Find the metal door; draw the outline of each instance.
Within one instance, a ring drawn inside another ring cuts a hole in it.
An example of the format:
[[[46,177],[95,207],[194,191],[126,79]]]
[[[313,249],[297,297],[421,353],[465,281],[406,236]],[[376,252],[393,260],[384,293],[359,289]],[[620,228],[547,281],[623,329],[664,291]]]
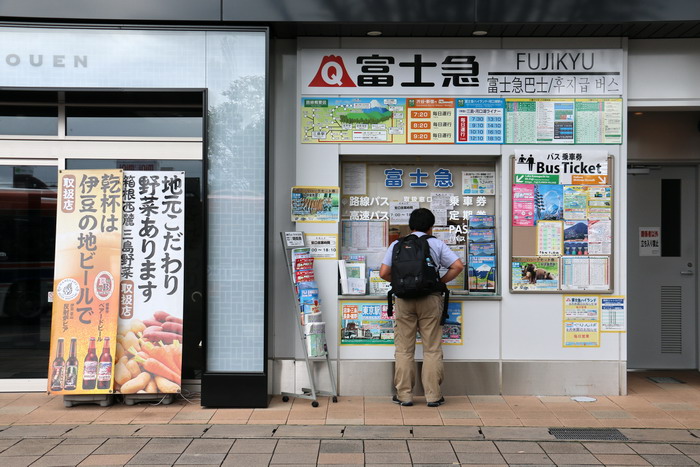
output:
[[[628,368],[647,369],[696,369],[696,363],[696,257],[696,167],[675,166],[628,168],[628,234],[627,239],[628,265],[627,272],[628,308]],[[659,249],[653,247],[659,231]]]

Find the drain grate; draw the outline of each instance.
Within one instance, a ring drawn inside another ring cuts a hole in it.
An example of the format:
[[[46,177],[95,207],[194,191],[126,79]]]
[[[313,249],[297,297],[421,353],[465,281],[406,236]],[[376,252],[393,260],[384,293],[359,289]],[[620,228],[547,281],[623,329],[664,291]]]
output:
[[[556,439],[571,440],[620,440],[625,441],[629,439],[618,430],[610,428],[550,428],[549,433],[555,436]]]
[[[647,377],[647,379],[655,383],[668,384],[668,383],[681,384],[686,384],[685,382],[672,377]]]

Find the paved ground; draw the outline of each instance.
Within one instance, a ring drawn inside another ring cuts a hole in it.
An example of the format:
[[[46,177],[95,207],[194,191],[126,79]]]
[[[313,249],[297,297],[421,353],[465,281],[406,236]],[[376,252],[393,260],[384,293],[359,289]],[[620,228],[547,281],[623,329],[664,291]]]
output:
[[[37,393],[23,394],[0,394],[0,425],[63,424],[191,424],[214,425],[221,424],[312,425],[416,425],[561,427],[667,428],[700,429],[700,372],[655,373],[675,377],[685,384],[655,383],[646,378],[654,373],[630,373],[628,377],[628,396],[596,396],[596,402],[575,402],[569,397],[523,396],[471,396],[447,397],[447,403],[437,409],[426,407],[424,398],[416,398],[414,407],[401,407],[391,403],[389,397],[340,397],[338,403],[329,403],[328,398],[321,398],[319,408],[312,408],[308,400],[298,398],[284,404],[279,396],[273,398],[268,409],[214,409],[201,407],[198,395],[190,395],[187,400],[183,398],[168,406],[143,403],[132,406],[118,404],[104,409],[95,405],[86,405],[65,409],[61,397]]]
[[[360,426],[200,425],[50,425],[36,426],[16,425],[0,430],[0,464],[7,467],[22,466],[195,465],[230,466],[306,465],[583,465],[696,465],[700,460],[700,440],[695,431],[666,429],[619,429],[619,433],[629,439],[622,441],[559,441],[545,428],[503,427]]]
[[[596,396],[596,402],[577,402],[568,397],[525,396],[464,396],[447,398],[447,403],[439,408],[426,408],[424,399],[418,398],[414,407],[401,407],[391,403],[388,397],[340,397],[337,404],[321,398],[319,408],[312,408],[308,400],[296,399],[286,403],[276,396],[267,409],[203,409],[195,393],[168,406],[144,402],[133,406],[118,404],[105,408],[93,404],[64,408],[62,398],[34,393],[0,395],[0,466],[217,465],[466,465],[695,465],[700,462],[700,373],[694,372],[658,373],[675,377],[685,384],[657,383],[647,380],[651,373],[630,373],[628,378],[629,396]],[[589,429],[617,428],[612,434],[625,437],[617,440],[596,440],[590,431],[575,433],[573,439],[558,439],[550,429],[583,427]]]

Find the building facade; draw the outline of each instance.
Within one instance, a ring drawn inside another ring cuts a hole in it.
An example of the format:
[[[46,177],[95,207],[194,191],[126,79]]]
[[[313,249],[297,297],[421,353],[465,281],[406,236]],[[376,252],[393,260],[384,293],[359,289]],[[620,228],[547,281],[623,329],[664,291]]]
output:
[[[318,249],[315,269],[332,365],[341,395],[390,395],[393,353],[390,322],[382,315],[380,285],[369,277],[389,239],[406,233],[400,211],[420,205],[441,213],[442,232],[473,270],[453,286],[451,318],[445,344],[446,394],[625,394],[628,368],[698,368],[696,288],[698,95],[694,80],[700,70],[700,9],[691,2],[578,5],[577,1],[514,6],[501,2],[371,2],[259,2],[252,6],[239,1],[163,2],[84,5],[77,0],[48,5],[43,2],[6,2],[2,7],[0,162],[3,203],[1,319],[3,355],[0,390],[44,390],[48,352],[55,187],[58,170],[108,167],[141,170],[185,170],[187,191],[184,378],[194,387],[201,385],[204,406],[264,405],[268,394],[300,391],[308,382],[279,232],[302,231],[327,250]],[[289,215],[293,187],[321,187],[337,200],[335,222],[313,222]],[[366,294],[353,296],[338,287],[338,258],[364,263]],[[322,365],[315,365],[321,387],[331,384]]]

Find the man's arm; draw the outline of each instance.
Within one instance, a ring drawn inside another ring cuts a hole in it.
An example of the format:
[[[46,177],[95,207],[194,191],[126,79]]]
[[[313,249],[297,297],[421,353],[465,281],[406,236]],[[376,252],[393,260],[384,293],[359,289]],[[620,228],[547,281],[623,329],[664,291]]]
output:
[[[448,268],[447,272],[440,278],[441,282],[445,283],[449,282],[455,278],[464,270],[464,266],[460,258],[456,259]],[[381,277],[381,270],[380,275]],[[384,265],[381,266],[384,267]]]
[[[388,282],[391,282],[391,267],[386,265],[382,263],[380,269],[379,274],[382,279]]]

